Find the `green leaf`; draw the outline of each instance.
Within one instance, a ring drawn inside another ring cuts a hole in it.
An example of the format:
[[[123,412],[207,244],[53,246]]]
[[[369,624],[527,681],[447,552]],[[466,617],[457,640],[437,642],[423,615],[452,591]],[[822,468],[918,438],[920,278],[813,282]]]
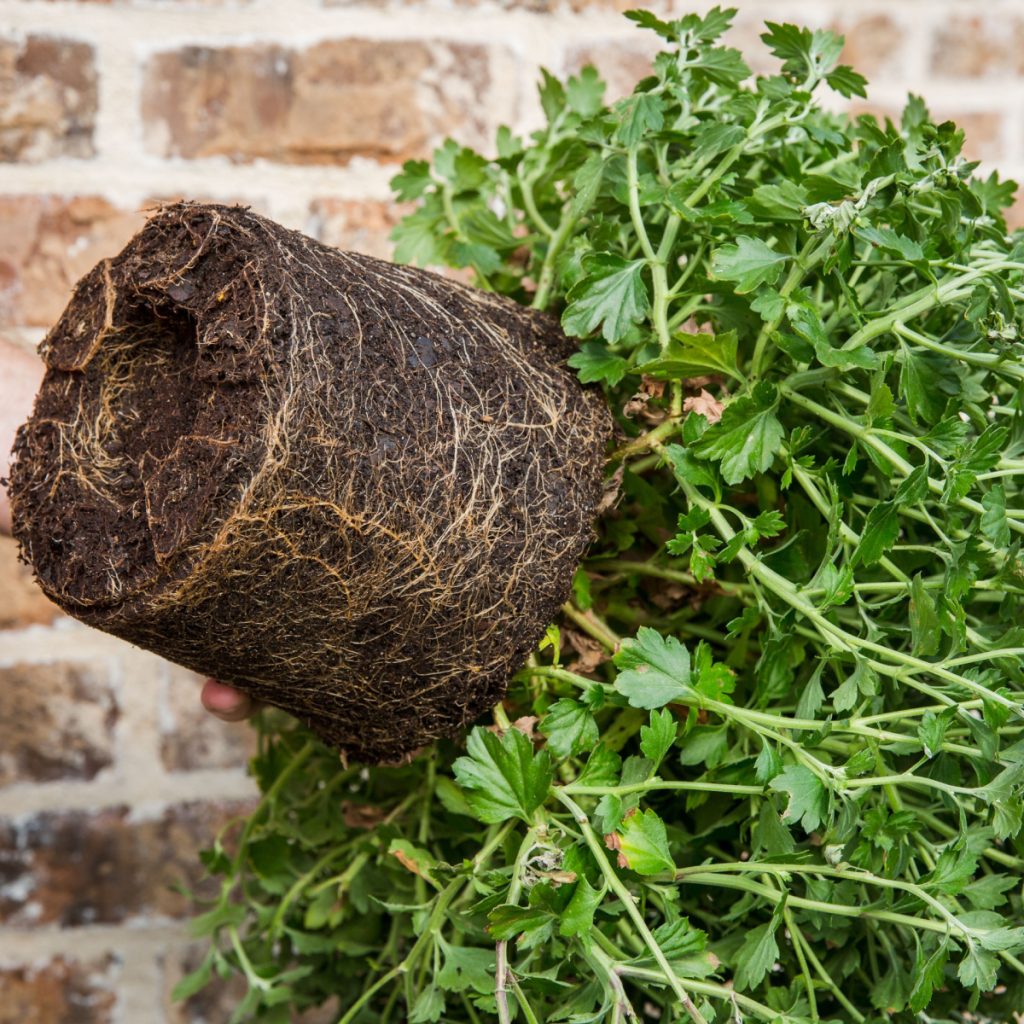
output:
[[[857,236],[886,251],[892,253],[909,262],[924,261],[925,255],[919,244],[887,227],[862,226],[854,231]]]
[[[180,979],[175,985],[172,991],[171,997],[174,1002],[181,1002],[187,1000],[208,985],[212,979],[212,958],[208,956],[198,968]]]
[[[829,794],[821,780],[805,765],[789,765],[769,783],[770,789],[788,794],[789,801],[783,817],[792,824],[800,823],[807,832],[815,831],[829,814]]]
[[[742,294],[752,291],[763,284],[772,285],[778,280],[784,265],[792,257],[774,251],[763,240],[745,235],[737,236],[736,243],[722,246],[712,254],[711,263],[712,275],[718,279],[736,282],[736,292]]]
[[[949,954],[949,942],[944,938],[926,960],[919,952],[914,983],[907,1005],[914,1013],[919,1013],[928,1007],[935,990],[943,986],[945,979],[945,967]]]
[[[734,330],[719,334],[693,333],[678,333],[672,336],[669,343],[660,356],[637,367],[637,371],[659,379],[670,380],[684,379],[707,374],[722,374],[738,380],[744,379],[737,366],[737,334]]]
[[[861,538],[853,556],[855,564],[872,564],[882,558],[894,545],[899,535],[900,521],[896,503],[892,501],[882,501],[871,508],[861,534]]]
[[[402,164],[402,170],[392,178],[389,184],[399,201],[408,202],[419,198],[432,184],[429,161],[421,160],[409,160]]]
[[[432,985],[422,991],[416,999],[408,1017],[409,1024],[432,1024],[439,1021],[445,1009],[445,999],[443,993],[436,987]]]
[[[995,484],[982,496],[982,505],[984,510],[980,518],[980,526],[982,534],[997,548],[1004,549],[1009,546],[1011,537],[1009,523],[1006,512],[1006,499],[1005,490],[1002,484]]]
[[[535,752],[529,739],[517,729],[511,728],[500,738],[490,731],[477,727],[472,730],[467,741],[467,755],[457,759],[453,766],[456,779],[467,793],[467,799],[477,818],[487,824],[501,823],[515,816],[531,824],[534,813],[546,800],[553,777],[553,769],[548,751]]]
[[[634,640],[625,640],[613,659],[620,671],[615,683],[615,689],[627,698],[631,706],[646,709],[660,708],[690,693],[690,656],[686,648],[674,636],[665,636],[648,627],[641,627]]]
[[[593,924],[594,913],[602,901],[605,891],[594,889],[583,875],[579,875],[573,894],[560,919],[559,932],[563,937],[588,934]]]
[[[635,147],[645,136],[660,131],[664,123],[664,118],[662,105],[664,101],[657,95],[645,93],[635,93],[630,96],[617,102],[614,107],[618,120],[618,124],[615,134],[617,141],[627,148]]]
[[[931,711],[926,711],[920,721],[917,733],[925,752],[929,758],[933,757],[940,751],[952,719],[945,714],[937,715]]]
[[[589,341],[583,343],[580,350],[569,357],[568,365],[578,370],[579,379],[583,383],[592,383],[605,382],[612,387],[618,384],[626,374],[628,367],[626,359],[612,352],[601,342]]]
[[[571,109],[582,117],[589,117],[599,112],[603,105],[603,98],[606,87],[597,70],[592,65],[587,65],[582,68],[577,76],[570,76],[566,82],[565,91],[568,104]]]
[[[654,763],[656,769],[665,756],[675,743],[678,726],[673,713],[666,708],[659,711],[652,711],[650,717],[650,725],[641,726],[640,732],[642,753]]]
[[[835,69],[826,75],[826,81],[831,88],[848,99],[854,96],[867,97],[867,79],[847,65],[838,65]]]
[[[746,138],[746,132],[743,126],[715,121],[708,121],[695,131],[691,157],[695,162],[703,163],[731,148]]]
[[[621,765],[621,756],[602,742],[593,749],[582,771],[576,780],[579,784],[589,786],[612,786],[618,782]]]
[[[573,756],[592,749],[598,740],[598,729],[597,724],[590,710],[572,699],[565,698],[558,701],[548,709],[538,728],[541,733],[547,737],[547,746],[557,757],[566,757]]]
[[[918,574],[912,581],[910,591],[910,601],[908,609],[911,630],[913,654],[928,656],[935,654],[939,649],[941,634],[938,614],[934,600],[925,586],[922,575]]]
[[[436,976],[435,981],[442,989],[455,992],[473,991],[483,994],[492,993],[494,989],[495,950],[453,945],[441,940],[444,957],[443,966]]]
[[[999,959],[995,954],[986,950],[979,943],[973,942],[967,945],[963,959],[959,965],[957,975],[962,985],[967,988],[976,988],[983,993],[995,988],[998,976]]]
[[[621,853],[632,870],[642,875],[650,875],[674,871],[675,866],[670,854],[665,826],[661,818],[652,810],[648,809],[642,813],[635,813],[625,820],[620,833]]]
[[[735,956],[736,967],[734,977],[734,983],[737,990],[743,994],[759,986],[780,956],[779,948],[775,936],[778,926],[778,920],[774,915],[772,921],[749,930]]]
[[[760,381],[749,395],[735,399],[724,410],[721,421],[708,429],[694,448],[698,455],[720,461],[722,476],[732,486],[769,468],[782,443],[785,432],[775,413],[777,393],[773,385]]]
[[[646,264],[645,260],[628,260],[611,253],[598,253],[585,257],[583,264],[586,276],[574,285],[568,296],[569,302],[562,316],[562,327],[570,336],[585,337],[599,329],[607,342],[612,343],[622,338],[632,324],[646,317],[650,304],[647,288],[642,276]]]
[[[755,762],[755,777],[759,783],[766,784],[783,771],[783,764],[780,756],[775,747],[762,737],[762,749]]]
[[[506,940],[513,939],[522,934],[542,929],[551,924],[551,912],[541,907],[522,907],[510,904],[501,904],[488,913],[488,932],[497,940]]]

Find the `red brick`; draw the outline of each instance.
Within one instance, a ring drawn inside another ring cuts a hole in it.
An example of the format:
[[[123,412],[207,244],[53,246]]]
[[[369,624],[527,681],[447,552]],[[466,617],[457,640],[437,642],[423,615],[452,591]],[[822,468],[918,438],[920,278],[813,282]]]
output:
[[[116,254],[145,220],[141,211],[123,209],[95,196],[9,196],[0,196],[0,325],[12,325],[49,327],[62,313],[74,284],[100,259]]]
[[[67,779],[90,779],[114,760],[114,727],[119,715],[116,697],[106,672],[99,666],[70,663],[38,664],[22,663],[0,669],[0,786],[16,782]]]
[[[59,957],[42,964],[13,964],[0,966],[0,1024],[111,1024],[115,1019],[116,997],[114,991],[117,969],[116,959],[109,957],[87,962]]]
[[[854,18],[846,17],[832,24],[829,28],[845,37],[845,43],[841,58],[842,62],[851,66],[871,81],[878,79],[903,77],[905,71],[907,30],[887,15],[878,14]]]
[[[607,85],[604,95],[604,101],[609,104],[631,93],[638,81],[651,74],[651,61],[659,49],[657,38],[652,35],[648,37],[638,36],[630,42],[613,40],[572,48],[566,55],[566,70],[574,75],[585,65],[595,66]]]
[[[0,39],[0,162],[35,162],[63,156],[90,157],[94,154],[93,134],[97,107],[97,78],[93,48],[82,42],[33,34],[22,40],[11,38]]]
[[[17,628],[35,624],[49,623],[60,615],[60,610],[45,597],[34,580],[30,569],[18,560],[18,546],[14,540],[5,536],[0,538],[0,598],[0,629]]]
[[[0,925],[31,927],[54,924],[64,927],[94,924],[118,924],[146,918],[178,918],[188,916],[195,910],[191,900],[173,888],[182,883],[198,894],[211,895],[211,882],[203,882],[198,852],[211,843],[219,828],[230,818],[248,809],[246,804],[185,803],[170,807],[156,820],[132,821],[126,807],[94,812],[46,812],[24,819],[0,821]]]
[[[349,39],[324,42],[299,51],[273,45],[213,47],[191,46],[154,55],[145,65],[143,111],[149,151],[166,156],[198,157],[225,156],[238,163],[263,158],[286,163],[344,163],[356,156],[395,160],[422,155],[455,124],[466,142],[484,142],[494,125],[488,101],[491,76],[489,51],[484,46],[423,41],[380,41]]]
[[[936,31],[931,48],[930,61],[932,74],[943,77],[980,78],[1003,75],[1015,76],[1024,72],[1024,20],[1005,16],[996,18],[968,17],[947,18]]]
[[[160,741],[161,758],[167,770],[173,772],[206,769],[243,768],[256,750],[256,731],[244,723],[226,723],[205,711],[199,700],[202,677],[171,664],[168,668],[170,674],[161,690],[160,703],[161,736]]]
[[[389,235],[405,211],[396,203],[371,200],[348,200],[326,198],[313,201],[310,208],[311,223],[308,230],[326,244],[345,250],[355,251],[383,259],[391,259],[393,248]]]

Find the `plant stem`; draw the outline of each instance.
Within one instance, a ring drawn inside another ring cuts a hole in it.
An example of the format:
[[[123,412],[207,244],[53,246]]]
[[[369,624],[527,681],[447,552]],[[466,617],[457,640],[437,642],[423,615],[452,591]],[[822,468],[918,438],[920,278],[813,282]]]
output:
[[[639,910],[635,898],[623,882],[608,860],[603,845],[590,824],[588,817],[563,789],[555,789],[555,796],[571,813],[582,831],[584,838],[608,885],[619,898],[643,939],[661,968],[665,978],[694,1024],[708,1024],[673,971],[665,955]]]

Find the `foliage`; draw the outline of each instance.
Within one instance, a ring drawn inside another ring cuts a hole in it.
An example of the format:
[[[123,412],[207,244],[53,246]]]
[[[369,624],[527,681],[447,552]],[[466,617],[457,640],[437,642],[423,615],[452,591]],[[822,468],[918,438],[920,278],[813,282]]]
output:
[[[418,205],[395,232],[401,257],[473,269],[478,284],[555,313],[581,346],[570,361],[583,379],[604,386],[624,432],[609,468],[621,488],[559,623],[517,677],[492,727],[475,727],[462,754],[446,741],[404,768],[346,769],[296,727],[271,723],[254,767],[265,796],[241,840],[207,854],[223,894],[196,929],[215,938],[194,988],[213,970],[245,973],[250,992],[237,1020],[288,1021],[290,1009],[340,997],[339,1021],[865,1021],[1008,1020],[1024,1002],[1021,870],[1024,866],[1021,619],[1024,445],[1021,408],[1024,247],[1003,222],[1013,183],[973,178],[954,124],[936,124],[913,97],[898,125],[825,113],[814,98],[822,88],[862,95],[864,79],[838,63],[837,36],[771,23],[764,38],[782,64],[781,74],[751,80],[739,54],[718,42],[732,14],[718,9],[666,23],[643,11],[629,15],[667,44],[633,94],[606,108],[595,71],[540,85],[547,125],[527,141],[501,131],[494,160],[448,142],[427,162],[407,163],[394,187]]]

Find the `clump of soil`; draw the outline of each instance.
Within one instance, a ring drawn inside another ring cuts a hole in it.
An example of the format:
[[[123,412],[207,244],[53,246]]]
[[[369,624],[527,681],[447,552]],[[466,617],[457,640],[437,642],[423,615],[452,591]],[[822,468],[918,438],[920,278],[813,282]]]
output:
[[[73,616],[293,712],[347,755],[367,761],[392,760],[462,726],[495,702],[568,593],[574,568],[590,538],[610,420],[600,394],[582,388],[564,364],[569,344],[551,319],[427,272],[335,250],[238,207],[178,204],[160,210],[117,257],[100,263],[78,284],[69,306],[41,347],[48,369],[31,419],[19,431],[10,483],[16,535],[45,592]]]

